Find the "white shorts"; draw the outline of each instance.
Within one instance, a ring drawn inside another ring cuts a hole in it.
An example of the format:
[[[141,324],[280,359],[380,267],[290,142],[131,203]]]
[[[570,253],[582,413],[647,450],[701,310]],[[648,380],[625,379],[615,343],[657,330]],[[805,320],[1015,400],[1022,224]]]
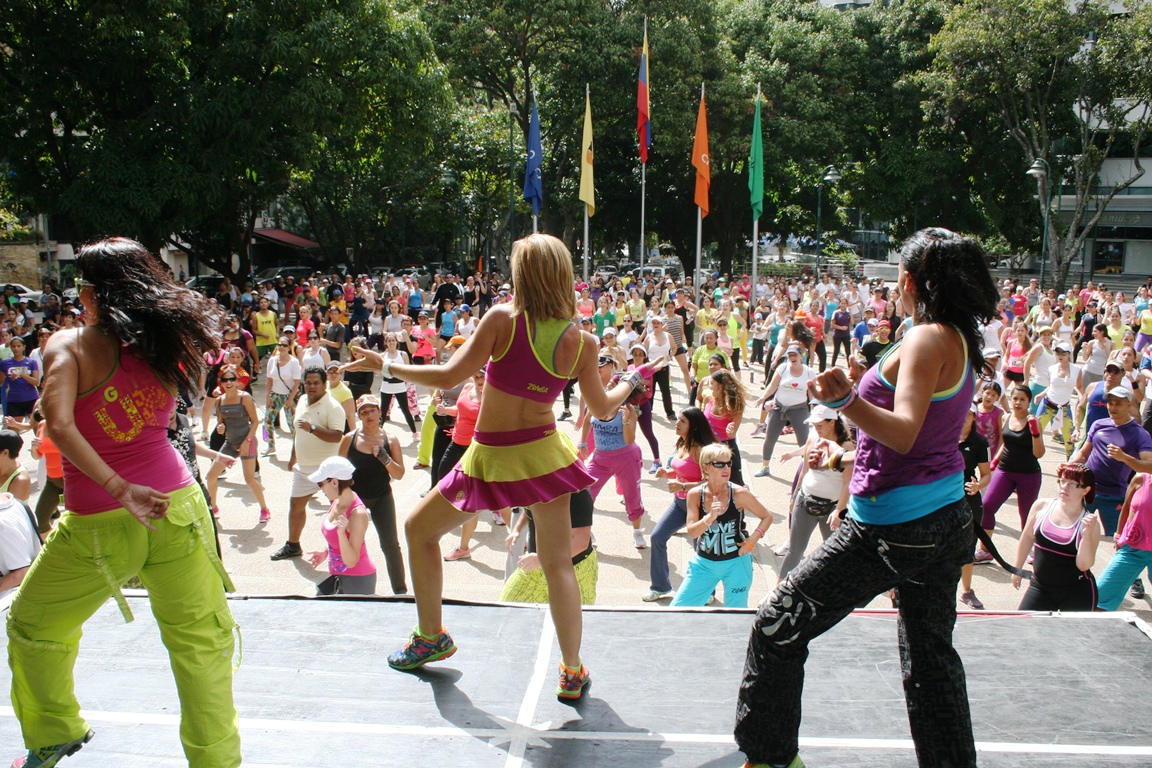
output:
[[[319,486],[308,478],[309,475],[317,471],[319,465],[311,466],[306,466],[296,465],[293,470],[292,475],[292,482],[290,494],[291,498],[310,497],[319,491]]]

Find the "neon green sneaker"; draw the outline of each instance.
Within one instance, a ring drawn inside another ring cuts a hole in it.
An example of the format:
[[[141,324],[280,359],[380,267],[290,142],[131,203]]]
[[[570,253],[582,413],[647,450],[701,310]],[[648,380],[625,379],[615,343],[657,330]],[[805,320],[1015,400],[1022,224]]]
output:
[[[562,701],[574,701],[579,700],[590,683],[590,674],[585,665],[581,664],[579,668],[570,668],[560,663],[560,679],[557,691],[557,698]]]
[[[12,763],[11,768],[53,768],[65,757],[71,756],[81,749],[83,745],[93,738],[95,733],[89,729],[86,734],[79,739],[59,745],[28,751],[26,756],[18,758]]]
[[[427,638],[421,635],[418,626],[411,633],[409,640],[401,650],[389,655],[387,660],[390,667],[403,671],[415,669],[427,663],[445,659],[453,655],[458,650],[453,640],[442,628],[435,637]]]

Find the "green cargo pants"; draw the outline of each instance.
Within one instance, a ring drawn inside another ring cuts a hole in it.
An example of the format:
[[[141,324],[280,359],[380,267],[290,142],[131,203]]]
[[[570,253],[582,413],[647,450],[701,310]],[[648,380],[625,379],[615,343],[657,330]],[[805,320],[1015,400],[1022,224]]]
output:
[[[208,510],[198,484],[172,492],[167,517],[154,522],[157,531],[148,530],[123,508],[92,515],[65,514],[27,575],[8,615],[9,663],[12,670],[12,700],[27,748],[37,749],[78,739],[88,731],[74,693],[73,671],[83,624],[112,596],[128,621],[133,618],[119,587],[137,573],[145,586],[169,657],[181,704],[181,739],[190,768],[233,768],[241,763],[237,715],[233,700],[232,685],[235,624],[224,594],[233,588],[216,553]]]

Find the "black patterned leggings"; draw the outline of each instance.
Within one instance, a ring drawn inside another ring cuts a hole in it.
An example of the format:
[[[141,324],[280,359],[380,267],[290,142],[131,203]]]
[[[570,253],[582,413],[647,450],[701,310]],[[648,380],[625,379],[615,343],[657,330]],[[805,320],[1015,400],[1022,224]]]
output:
[[[912,735],[920,766],[970,768],[977,765],[963,665],[951,642],[956,616],[956,588],[963,564],[970,562],[975,540],[970,507],[963,499],[908,523],[883,526],[863,525],[849,517],[822,545],[792,571],[762,603],[752,629],[738,701],[735,739],[751,763],[787,764],[797,755],[805,661],[811,641],[836,625],[860,604],[890,589],[896,589],[899,612],[898,632],[903,682]]]

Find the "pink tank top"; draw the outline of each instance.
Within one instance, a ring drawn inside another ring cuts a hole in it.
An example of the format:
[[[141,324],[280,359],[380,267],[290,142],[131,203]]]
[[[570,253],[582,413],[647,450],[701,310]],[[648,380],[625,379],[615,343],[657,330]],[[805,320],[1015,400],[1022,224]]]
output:
[[[529,336],[529,317],[525,314],[512,316],[513,329],[507,348],[499,357],[494,356],[487,366],[486,383],[505,393],[544,403],[554,402],[568,382],[568,377],[559,375],[544,365],[538,357],[538,351],[533,349]],[[532,324],[535,330],[551,323],[563,323],[566,327],[572,323],[566,320],[548,320]],[[583,339],[581,335],[580,348],[582,352]],[[549,358],[555,353],[551,349]],[[556,341],[563,336],[561,332]]]
[[[480,403],[471,399],[471,397],[466,394],[458,398],[456,405],[457,409],[457,415],[452,437],[454,444],[467,446],[472,443],[480,407]]]
[[[1016,373],[1023,373],[1024,358],[1027,352],[1020,342],[1014,342],[1009,346],[1006,367],[1010,370]]]
[[[714,415],[712,408],[712,403],[710,400],[705,407],[705,416],[713,432],[714,437],[717,441],[726,443],[729,439],[727,432],[728,425],[732,423],[733,419],[727,415]]]
[[[1117,546],[1126,546],[1135,549],[1148,551],[1152,549],[1152,475],[1142,474],[1142,485],[1134,493],[1130,506],[1129,514],[1123,531],[1117,534],[1115,540]]]
[[[193,479],[183,459],[167,440],[167,429],[176,402],[145,361],[127,347],[120,346],[119,359],[111,375],[102,383],[89,392],[77,397],[73,412],[77,429],[97,453],[118,474],[130,483],[143,484],[165,493],[182,488],[192,483]],[[93,514],[119,508],[121,504],[64,457],[65,507],[75,514]]]
[[[366,549],[366,538],[361,545],[360,556],[355,566],[349,568],[343,560],[340,551],[338,536],[342,535],[347,539],[349,535],[346,529],[341,533],[340,529],[330,522],[327,514],[322,520],[321,526],[323,535],[328,545],[328,560],[330,573],[334,575],[357,576],[367,575],[375,573],[376,569]],[[356,508],[365,508],[362,500],[354,494],[354,498],[348,513],[349,517]],[[339,500],[335,500],[330,507],[329,513]]]
[[[687,458],[674,458],[671,463],[671,469],[675,473],[677,481],[685,485],[693,485],[702,482],[703,478],[702,471],[697,461],[690,456]],[[687,494],[687,490],[683,490],[675,493],[676,498],[686,499]]]

